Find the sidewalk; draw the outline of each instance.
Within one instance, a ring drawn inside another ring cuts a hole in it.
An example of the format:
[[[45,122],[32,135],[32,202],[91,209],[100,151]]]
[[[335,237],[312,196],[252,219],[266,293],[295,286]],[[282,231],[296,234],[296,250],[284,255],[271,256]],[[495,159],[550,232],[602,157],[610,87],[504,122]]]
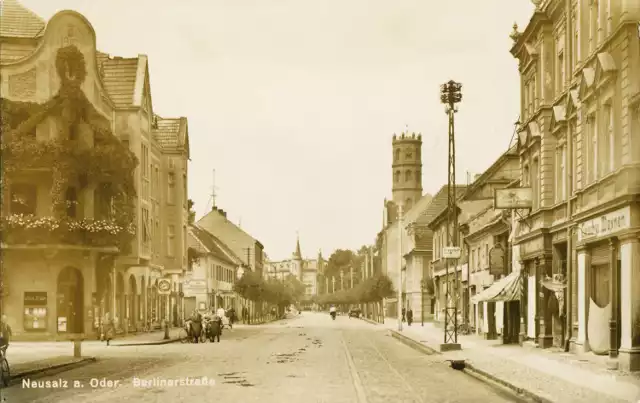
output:
[[[170,340],[164,340],[164,331],[156,331],[148,333],[131,334],[126,337],[119,337],[111,341],[110,346],[93,338],[89,338],[82,342],[83,357],[74,357],[74,350],[73,343],[69,341],[60,341],[26,342],[20,341],[12,342],[7,351],[7,357],[10,367],[12,382],[17,381],[23,378],[44,372],[54,371],[59,372],[96,361],[96,357],[105,349],[113,347],[168,344],[179,341],[179,335],[181,328],[171,328],[169,332]]]
[[[120,336],[110,341],[110,345],[119,347],[124,346],[149,345],[159,345],[177,342],[180,339],[182,327],[174,327],[169,329],[169,339],[164,339],[165,329],[150,332],[130,334],[126,337]]]
[[[640,397],[640,376],[620,371],[610,371],[606,369],[606,357],[580,356],[551,349],[540,349],[524,348],[517,345],[503,345],[500,340],[485,340],[479,335],[459,335],[458,340],[463,350],[440,353],[439,346],[444,340],[444,330],[430,322],[421,326],[420,322],[408,326],[404,322],[402,332],[397,331],[397,319],[385,317],[385,323],[379,325],[390,330],[394,336],[415,348],[442,355],[443,360],[465,360],[465,371],[469,370],[477,376],[488,379],[542,402],[637,402]]]

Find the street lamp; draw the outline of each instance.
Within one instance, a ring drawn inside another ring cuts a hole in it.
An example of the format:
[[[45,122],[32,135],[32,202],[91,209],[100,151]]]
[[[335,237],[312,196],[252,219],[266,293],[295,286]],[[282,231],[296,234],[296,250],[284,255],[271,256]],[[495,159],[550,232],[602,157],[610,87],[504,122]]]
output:
[[[448,186],[446,232],[446,247],[458,248],[458,233],[457,200],[455,166],[455,143],[454,116],[457,111],[456,104],[462,101],[461,89],[463,85],[451,80],[441,86],[441,101],[445,106],[445,111],[448,117]],[[449,279],[449,266],[452,259],[445,258],[445,277],[447,282],[446,294],[447,292],[447,308],[445,318],[444,344],[449,344],[448,349],[455,345],[459,347],[457,339],[457,328],[458,292],[459,288],[457,270],[457,258],[453,259],[454,281],[453,288],[450,284]]]

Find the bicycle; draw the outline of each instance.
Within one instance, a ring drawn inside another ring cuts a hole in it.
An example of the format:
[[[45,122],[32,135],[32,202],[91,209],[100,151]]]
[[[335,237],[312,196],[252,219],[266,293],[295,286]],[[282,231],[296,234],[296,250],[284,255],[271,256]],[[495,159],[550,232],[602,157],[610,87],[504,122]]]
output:
[[[9,346],[6,345],[0,348],[0,376],[1,380],[6,388],[9,384],[10,378],[10,368],[8,362],[6,358],[6,351]]]

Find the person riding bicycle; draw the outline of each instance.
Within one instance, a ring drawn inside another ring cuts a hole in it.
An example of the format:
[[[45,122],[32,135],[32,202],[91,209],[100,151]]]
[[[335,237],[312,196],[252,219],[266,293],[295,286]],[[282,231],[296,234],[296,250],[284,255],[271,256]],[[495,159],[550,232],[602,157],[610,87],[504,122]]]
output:
[[[336,307],[333,305],[332,304],[329,310],[330,314],[331,315],[334,320],[336,316]]]
[[[8,324],[7,317],[6,315],[2,315],[2,317],[0,323],[0,348],[4,348],[6,351],[6,348],[9,344],[10,338],[12,335],[12,331],[10,325]]]

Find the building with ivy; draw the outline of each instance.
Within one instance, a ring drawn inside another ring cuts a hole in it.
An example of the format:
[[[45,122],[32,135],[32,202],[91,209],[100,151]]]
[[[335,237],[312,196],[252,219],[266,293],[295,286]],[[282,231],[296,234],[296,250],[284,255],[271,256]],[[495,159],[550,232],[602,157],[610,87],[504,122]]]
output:
[[[75,334],[96,335],[102,318],[115,318],[120,332],[141,330],[147,323],[157,327],[164,318],[177,325],[183,316],[180,282],[187,267],[187,163],[189,156],[187,118],[164,119],[153,110],[148,58],[142,55],[131,59],[112,57],[96,50],[96,33],[88,20],[74,11],[61,11],[46,22],[15,0],[3,0],[0,12],[0,93],[2,144],[2,260],[1,270],[2,312],[7,315],[16,339],[63,339]]]

